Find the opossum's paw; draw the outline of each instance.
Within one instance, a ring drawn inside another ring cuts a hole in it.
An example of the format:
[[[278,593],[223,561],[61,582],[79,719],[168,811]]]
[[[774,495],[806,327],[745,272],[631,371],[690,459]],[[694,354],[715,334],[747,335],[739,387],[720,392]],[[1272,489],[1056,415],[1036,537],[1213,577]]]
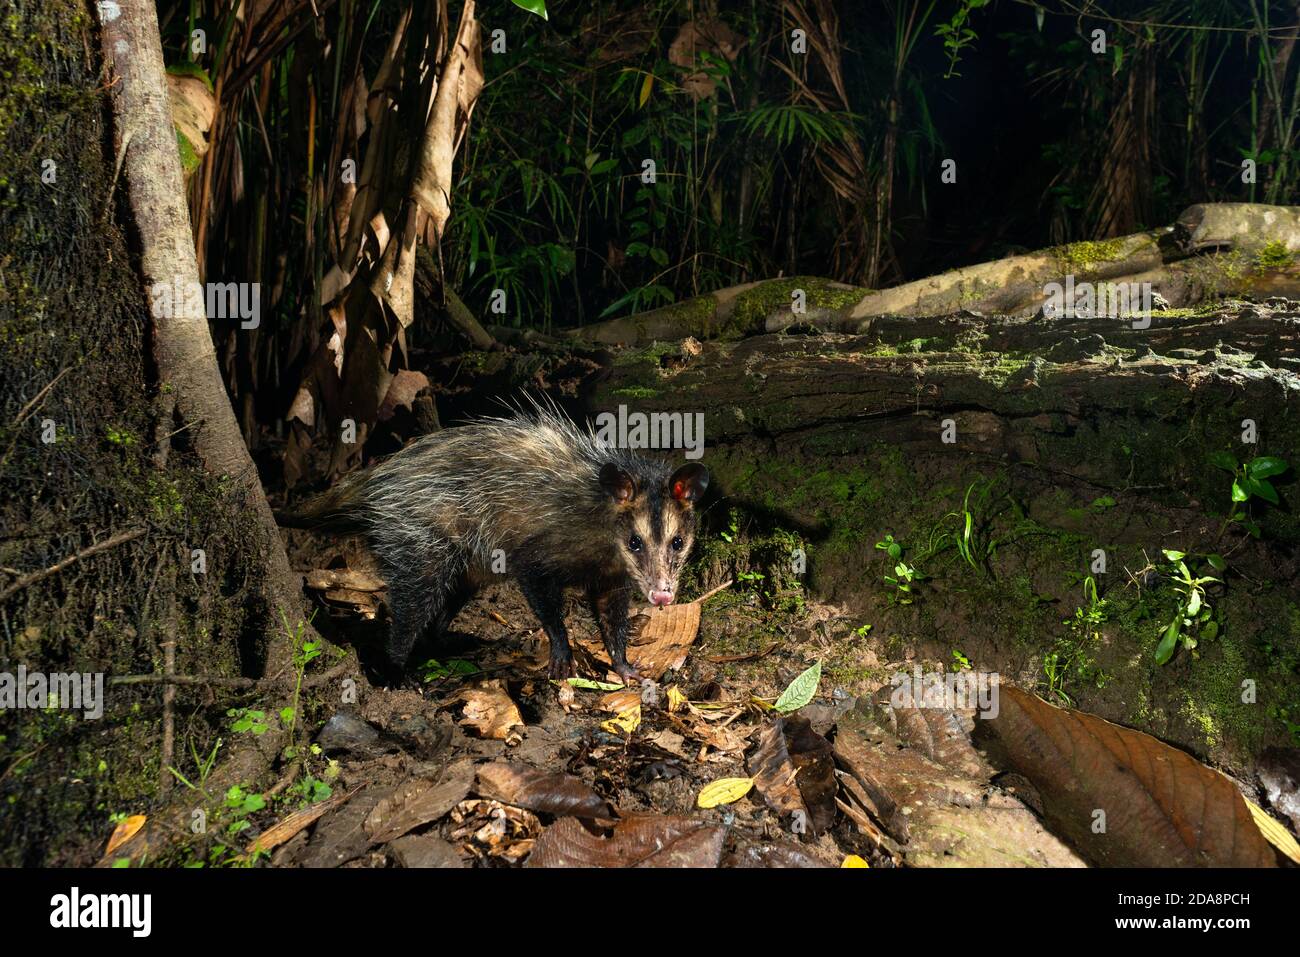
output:
[[[638,683],[643,679],[634,666],[625,661],[614,663],[614,670],[623,680],[625,685]]]
[[[550,662],[549,673],[551,679],[560,680],[577,677],[576,665],[572,657],[571,656],[562,659],[556,658],[552,658]]]

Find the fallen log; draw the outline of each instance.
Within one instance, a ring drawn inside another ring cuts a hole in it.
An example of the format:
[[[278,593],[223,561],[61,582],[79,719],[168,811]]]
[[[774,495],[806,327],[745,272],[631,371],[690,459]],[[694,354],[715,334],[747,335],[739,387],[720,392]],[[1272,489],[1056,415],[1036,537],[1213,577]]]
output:
[[[732,339],[808,325],[825,331],[864,332],[870,320],[879,316],[923,317],[964,311],[1000,315],[1029,316],[1038,313],[1052,297],[1052,284],[1141,285],[1177,308],[1228,296],[1300,295],[1300,274],[1294,259],[1300,251],[1300,209],[1252,204],[1200,204],[1183,212],[1174,225],[1114,239],[1079,242],[965,267],[875,292],[808,276],[770,280],[733,287],[648,312],[584,326],[570,333],[573,338],[607,344],[637,345],[692,336],[699,339]]]
[[[1295,480],[1300,457],[1300,302],[1278,302],[1155,311],[1145,329],[1117,319],[881,316],[863,320],[861,332],[757,335],[685,349],[668,344],[621,352],[591,396],[591,411],[701,416],[713,491],[697,559],[703,576],[735,572],[732,540],[744,536],[788,543],[769,567],[751,569],[784,586],[800,549],[801,582],[886,637],[948,661],[956,648],[985,667],[1042,681],[1045,656],[1073,633],[1063,625],[1083,603],[1079,583],[1089,575],[1119,611],[1103,627],[1106,637],[1086,649],[1110,684],[1068,688],[1079,707],[1167,739],[1247,775],[1259,745],[1290,740],[1281,713],[1300,714],[1300,691],[1284,662],[1300,658],[1300,636],[1290,624],[1300,613],[1300,533]],[[1222,619],[1217,636],[1163,666],[1153,661],[1162,621],[1177,599],[1161,549],[1224,556],[1229,571],[1210,601]],[[1257,540],[1230,516],[1232,476],[1210,462],[1223,454],[1240,463],[1267,454],[1290,463],[1276,504],[1251,504],[1262,537]],[[901,558],[922,576],[909,604],[885,582],[895,567],[875,545],[889,535],[904,545]],[[956,547],[968,511],[979,554],[967,562]],[[1253,681],[1260,705],[1243,707],[1241,686]]]

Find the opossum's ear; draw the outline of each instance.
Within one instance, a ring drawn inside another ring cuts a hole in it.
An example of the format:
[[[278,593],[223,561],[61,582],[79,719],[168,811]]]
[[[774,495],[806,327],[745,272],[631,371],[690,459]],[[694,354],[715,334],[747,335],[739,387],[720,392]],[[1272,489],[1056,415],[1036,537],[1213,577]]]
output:
[[[606,463],[600,470],[599,478],[602,487],[617,504],[624,504],[630,501],[635,497],[637,490],[634,478],[627,472],[612,463]]]
[[[669,479],[668,486],[673,497],[678,501],[684,504],[692,504],[702,498],[708,486],[710,477],[706,468],[697,463],[689,463],[677,469]]]

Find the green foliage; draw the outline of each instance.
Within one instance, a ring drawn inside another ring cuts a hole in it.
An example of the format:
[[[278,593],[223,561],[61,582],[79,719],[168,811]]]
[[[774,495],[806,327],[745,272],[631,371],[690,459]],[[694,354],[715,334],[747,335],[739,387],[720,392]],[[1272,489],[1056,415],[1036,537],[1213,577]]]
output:
[[[1052,650],[1044,658],[1043,666],[1047,684],[1047,694],[1067,706],[1073,706],[1073,699],[1066,689],[1067,683],[1080,682],[1099,688],[1103,687],[1108,679],[1107,675],[1096,667],[1094,656],[1096,646],[1102,639],[1102,627],[1109,618],[1109,602],[1100,597],[1095,579],[1088,575],[1083,582],[1085,604],[1076,608],[1074,616],[1065,621],[1068,633],[1056,640]]]
[[[444,664],[435,659],[430,659],[421,665],[422,679],[425,683],[442,680],[454,676],[468,676],[478,673],[480,669],[472,662],[461,659],[450,659]]]
[[[916,587],[924,577],[917,568],[903,561],[904,546],[893,538],[892,534],[887,534],[884,540],[876,542],[874,547],[885,552],[893,563],[893,575],[886,573],[884,577],[885,584],[891,589],[890,596],[891,603],[906,605],[912,604],[916,597]]]
[[[948,79],[960,75],[955,69],[963,51],[972,46],[977,38],[976,32],[969,25],[971,11],[988,6],[989,0],[961,0],[949,21],[936,24],[935,35],[943,40],[944,49],[948,57],[948,68],[944,78]]]
[[[1230,524],[1238,523],[1253,537],[1258,538],[1262,535],[1260,527],[1250,516],[1250,502],[1257,499],[1275,506],[1281,503],[1276,489],[1269,479],[1285,474],[1289,469],[1289,464],[1282,458],[1271,456],[1257,456],[1242,464],[1230,453],[1221,451],[1212,454],[1209,460],[1211,464],[1232,474],[1233,478],[1230,488],[1230,505],[1228,513],[1219,531],[1219,538]]]
[[[1213,617],[1213,611],[1207,599],[1206,586],[1220,583],[1221,579],[1192,572],[1187,563],[1188,556],[1181,551],[1164,549],[1163,553],[1170,565],[1169,573],[1175,593],[1179,596],[1175,612],[1164,627],[1155,655],[1156,662],[1162,665],[1169,662],[1180,644],[1189,651],[1194,651],[1200,639],[1212,639],[1219,634],[1219,624]],[[1213,568],[1225,562],[1216,555],[1205,559]],[[1218,560],[1211,563],[1210,558]]]

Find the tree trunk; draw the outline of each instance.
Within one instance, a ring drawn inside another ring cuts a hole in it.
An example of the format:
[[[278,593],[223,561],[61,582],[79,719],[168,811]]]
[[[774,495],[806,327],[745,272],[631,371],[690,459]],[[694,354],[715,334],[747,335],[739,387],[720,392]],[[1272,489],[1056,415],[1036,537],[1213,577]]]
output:
[[[121,167],[140,248],[140,268],[153,315],[153,349],[162,388],[175,396],[175,408],[188,428],[186,435],[207,469],[214,475],[227,476],[240,491],[260,533],[270,623],[282,612],[292,621],[300,616],[302,605],[301,586],[290,567],[254,464],[245,445],[221,378],[202,298],[188,293],[201,286],[170,109],[156,10],[148,0],[125,0],[100,6],[103,56],[112,77],[109,84],[114,115],[114,146]],[[292,650],[282,628],[271,627],[266,668],[272,673],[290,664]]]

